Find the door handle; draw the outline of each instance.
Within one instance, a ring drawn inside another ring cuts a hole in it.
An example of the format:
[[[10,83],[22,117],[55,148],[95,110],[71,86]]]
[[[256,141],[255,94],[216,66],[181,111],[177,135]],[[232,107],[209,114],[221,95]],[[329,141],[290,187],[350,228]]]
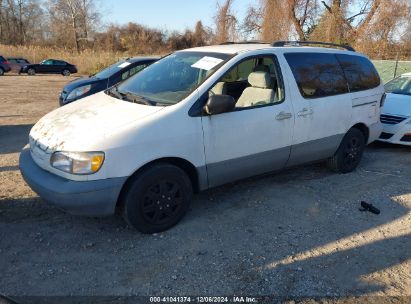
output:
[[[308,116],[313,114],[313,110],[312,109],[304,108],[303,107],[302,111],[298,112],[298,116],[303,117]]]
[[[291,113],[287,113],[282,111],[283,112],[281,112],[276,116],[276,120],[282,120],[289,119],[293,116],[292,115]]]

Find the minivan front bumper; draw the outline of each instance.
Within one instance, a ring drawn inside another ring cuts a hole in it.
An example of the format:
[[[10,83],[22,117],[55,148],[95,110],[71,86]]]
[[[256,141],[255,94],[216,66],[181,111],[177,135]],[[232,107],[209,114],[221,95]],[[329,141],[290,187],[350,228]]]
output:
[[[87,216],[109,216],[114,214],[117,201],[127,177],[113,178],[101,180],[87,181],[74,181],[63,178],[44,170],[37,165],[32,158],[29,149],[25,148],[21,153],[19,163],[21,173],[24,179],[34,192],[46,201],[72,214]]]

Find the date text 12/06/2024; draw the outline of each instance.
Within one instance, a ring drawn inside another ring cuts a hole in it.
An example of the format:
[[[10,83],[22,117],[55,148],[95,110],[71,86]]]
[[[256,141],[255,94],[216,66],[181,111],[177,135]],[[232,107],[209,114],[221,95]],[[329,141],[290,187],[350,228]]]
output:
[[[189,297],[157,297],[153,296],[155,297],[150,297],[150,303],[259,303],[258,298],[254,297],[241,296],[223,297],[209,297],[205,296]]]

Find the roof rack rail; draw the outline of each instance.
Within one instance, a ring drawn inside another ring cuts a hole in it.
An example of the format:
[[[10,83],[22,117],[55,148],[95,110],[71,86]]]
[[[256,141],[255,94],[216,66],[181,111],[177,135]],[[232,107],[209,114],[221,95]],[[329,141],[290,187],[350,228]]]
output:
[[[303,45],[317,45],[332,46],[346,49],[347,50],[355,52],[355,49],[349,45],[347,44],[338,44],[322,42],[312,41],[276,41],[271,44],[274,47],[283,47],[287,45],[292,45],[296,46]]]
[[[248,41],[239,41],[237,42],[229,41],[221,43],[218,45],[223,45],[240,44],[271,44],[268,42],[266,42],[258,40],[252,40]]]

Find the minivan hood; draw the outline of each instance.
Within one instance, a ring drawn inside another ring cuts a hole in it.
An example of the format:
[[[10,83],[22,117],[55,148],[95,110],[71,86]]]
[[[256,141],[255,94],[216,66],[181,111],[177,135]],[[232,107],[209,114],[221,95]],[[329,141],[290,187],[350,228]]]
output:
[[[106,134],[111,133],[118,128],[132,123],[136,123],[140,120],[156,112],[160,111],[163,107],[148,106],[128,102],[111,97],[101,92],[55,110],[49,113],[39,120],[30,131],[30,140],[35,142],[42,150],[55,151],[87,151],[97,143],[103,140]]]
[[[411,97],[410,95],[406,95],[389,93],[390,94],[387,94],[383,109],[383,114],[388,114],[404,116],[410,117],[411,115]]]

